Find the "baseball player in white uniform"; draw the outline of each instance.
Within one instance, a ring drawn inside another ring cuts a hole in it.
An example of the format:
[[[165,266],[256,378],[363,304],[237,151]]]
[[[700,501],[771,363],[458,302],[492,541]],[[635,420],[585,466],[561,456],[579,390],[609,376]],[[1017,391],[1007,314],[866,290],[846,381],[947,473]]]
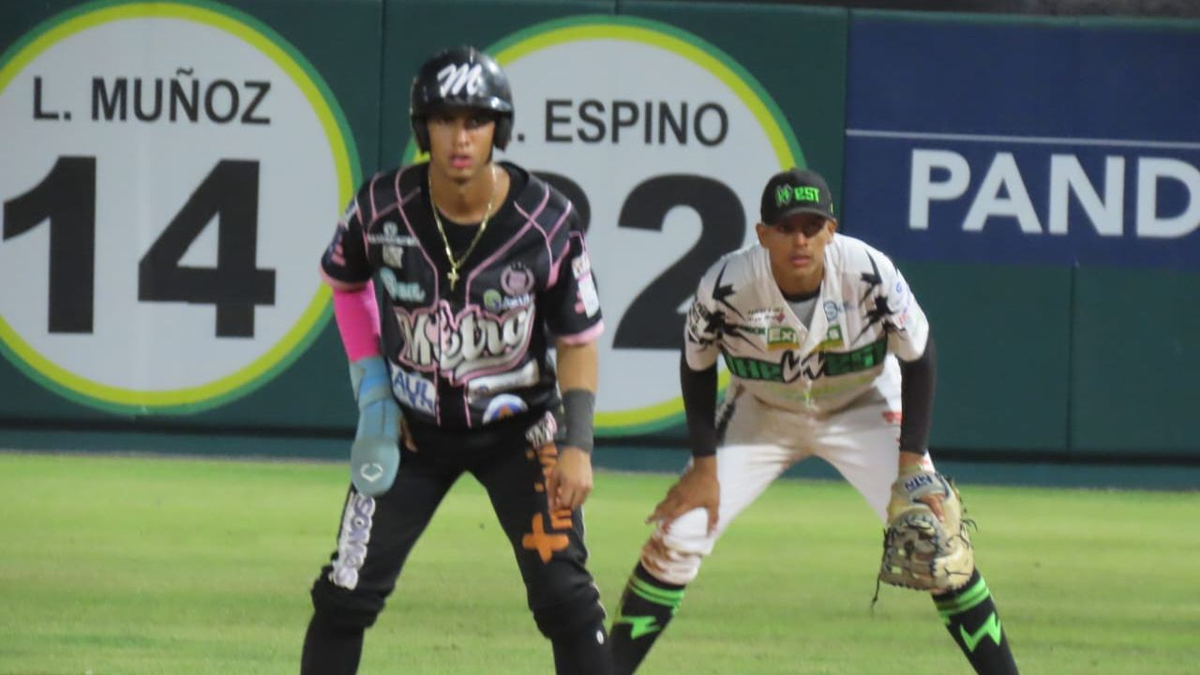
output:
[[[927,449],[935,375],[935,351],[928,320],[899,270],[887,256],[858,239],[838,234],[831,194],[824,179],[812,171],[793,169],[772,176],[763,193],[757,244],[723,256],[701,278],[686,321],[681,383],[693,456],[688,468],[649,517],[657,523],[624,592],[611,634],[616,675],[633,673],[680,605],[685,590],[725,529],[788,467],[815,454],[833,465],[858,491],[886,524],[911,502],[937,518],[941,539],[953,541],[924,559],[925,583],[881,574],[883,581],[932,590],[942,619],[978,674],[1011,675],[1018,673],[990,593],[973,562],[955,490],[935,471]],[[727,393],[717,410],[717,359],[723,359],[731,375]]]

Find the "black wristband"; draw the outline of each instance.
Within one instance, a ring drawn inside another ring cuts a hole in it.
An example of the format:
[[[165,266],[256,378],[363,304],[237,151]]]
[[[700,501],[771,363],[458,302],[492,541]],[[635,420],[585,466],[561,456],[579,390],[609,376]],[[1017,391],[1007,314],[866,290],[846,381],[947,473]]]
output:
[[[578,448],[590,453],[593,449],[594,441],[593,422],[595,403],[595,393],[584,389],[574,388],[564,392],[562,398],[565,422],[564,445]]]

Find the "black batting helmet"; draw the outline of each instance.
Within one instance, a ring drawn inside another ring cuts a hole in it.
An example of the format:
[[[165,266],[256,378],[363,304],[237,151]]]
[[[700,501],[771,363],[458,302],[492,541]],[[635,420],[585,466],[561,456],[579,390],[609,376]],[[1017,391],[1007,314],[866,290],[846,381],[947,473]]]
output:
[[[460,46],[441,51],[429,59],[421,66],[412,82],[410,96],[410,122],[419,149],[423,152],[429,151],[429,136],[425,121],[430,113],[438,108],[450,106],[473,108],[496,113],[496,124],[493,140],[494,146],[502,150],[507,146],[511,136],[514,110],[511,89],[506,74],[492,57],[470,46]]]

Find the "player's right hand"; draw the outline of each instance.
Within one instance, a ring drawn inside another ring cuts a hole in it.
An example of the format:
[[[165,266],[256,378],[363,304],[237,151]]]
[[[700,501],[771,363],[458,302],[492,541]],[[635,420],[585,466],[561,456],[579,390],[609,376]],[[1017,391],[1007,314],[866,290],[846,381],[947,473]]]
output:
[[[355,439],[351,448],[351,478],[356,491],[366,496],[379,496],[391,488],[399,468],[400,460],[398,444],[402,422],[401,412],[392,394],[387,366],[382,357],[372,356],[350,363],[351,378],[360,412]]]
[[[720,489],[717,477],[716,456],[694,458],[691,466],[670,489],[665,497],[655,508],[646,521],[648,523],[656,521],[665,530],[680,516],[697,508],[704,508],[708,514],[707,532],[710,536],[718,524]]]
[[[932,464],[928,464],[927,455],[903,451],[899,453],[898,472],[898,478],[905,478],[920,473],[928,468],[932,469]],[[918,499],[928,505],[939,521],[945,522],[945,514],[943,508],[944,496],[940,493],[935,492],[926,494]],[[888,518],[889,522],[895,518],[899,509],[903,508],[906,504],[899,505],[894,501],[888,505]]]

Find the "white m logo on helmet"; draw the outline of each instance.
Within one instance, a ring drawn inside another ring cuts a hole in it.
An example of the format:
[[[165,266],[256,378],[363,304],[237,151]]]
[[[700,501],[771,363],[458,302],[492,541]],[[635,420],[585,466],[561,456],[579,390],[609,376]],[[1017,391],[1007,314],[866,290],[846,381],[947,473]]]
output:
[[[449,95],[460,95],[465,87],[467,95],[474,95],[478,93],[482,84],[482,65],[477,63],[473,65],[469,64],[456,65],[451,63],[438,72],[437,76],[440,86],[440,93],[443,98]]]

